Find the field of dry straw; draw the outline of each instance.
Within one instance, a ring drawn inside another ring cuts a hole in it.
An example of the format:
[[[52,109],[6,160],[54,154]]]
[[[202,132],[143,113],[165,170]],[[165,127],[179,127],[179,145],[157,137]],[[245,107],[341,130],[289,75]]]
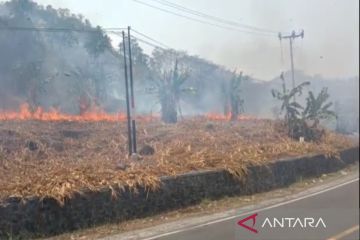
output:
[[[283,129],[278,123],[268,120],[245,120],[232,123],[228,122],[212,121],[202,118],[194,118],[182,121],[175,125],[166,125],[157,121],[151,122],[139,122],[138,127],[138,144],[140,149],[147,144],[156,151],[151,155],[143,156],[136,160],[127,158],[126,131],[126,126],[124,122],[115,123],[107,122],[57,122],[35,121],[0,121],[0,200],[12,196],[28,197],[35,196],[43,197],[47,196],[56,198],[61,202],[74,193],[86,189],[96,190],[105,187],[117,186],[121,187],[128,186],[134,189],[138,186],[144,186],[148,188],[156,188],[159,183],[159,176],[174,175],[196,170],[213,169],[225,169],[240,177],[245,175],[248,166],[256,164],[263,164],[280,158],[315,153],[324,153],[334,155],[340,150],[356,144],[343,136],[328,132],[321,143],[302,143],[289,139]],[[119,169],[119,165],[127,167]]]

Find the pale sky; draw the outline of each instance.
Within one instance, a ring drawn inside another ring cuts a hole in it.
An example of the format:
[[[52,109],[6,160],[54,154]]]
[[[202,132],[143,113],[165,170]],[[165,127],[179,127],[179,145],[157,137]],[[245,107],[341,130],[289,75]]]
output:
[[[283,32],[304,29],[306,38],[297,40],[294,45],[295,67],[310,74],[319,74],[329,77],[346,77],[359,75],[359,0],[353,0],[195,0],[167,0],[192,9],[240,23]],[[195,22],[165,13],[140,4],[132,0],[36,0],[41,4],[49,4],[57,8],[67,8],[76,13],[80,13],[90,20],[93,25],[99,25],[105,27],[119,27],[130,26],[170,46],[175,49],[184,50],[193,55],[197,55],[228,68],[242,70],[247,74],[260,79],[267,80],[276,76],[283,70],[289,69],[289,41],[283,41],[284,61],[281,61],[280,44],[277,37],[266,37],[225,30]],[[150,0],[141,0],[147,3],[165,8],[157,3]]]

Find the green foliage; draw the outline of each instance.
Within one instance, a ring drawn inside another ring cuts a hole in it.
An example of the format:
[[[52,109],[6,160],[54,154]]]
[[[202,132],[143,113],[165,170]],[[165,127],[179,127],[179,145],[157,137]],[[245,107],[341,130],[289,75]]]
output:
[[[85,48],[86,48],[90,55],[94,56],[95,58],[97,57],[107,49],[111,49],[111,45],[109,37],[104,33],[102,29],[98,26],[96,29],[96,31],[88,33],[88,38],[85,44]]]
[[[329,119],[337,115],[329,109],[332,105],[332,102],[327,102],[330,96],[327,91],[327,88],[323,88],[317,97],[315,97],[312,91],[309,91],[306,100],[306,106],[305,108],[295,101],[293,97],[301,95],[304,87],[309,85],[309,82],[304,82],[289,91],[286,87],[285,80],[281,74],[282,84],[282,91],[272,90],[273,97],[283,102],[280,110],[285,111],[285,122],[288,129],[288,133],[290,137],[297,139],[304,137],[306,141],[317,141],[321,139],[324,131],[318,127],[321,120]],[[310,121],[313,124],[309,125]]]
[[[300,84],[294,88],[290,90],[287,89],[286,85],[285,80],[281,74],[282,86],[281,92],[277,90],[273,89],[271,90],[273,97],[281,101],[282,101],[281,110],[281,112],[285,112],[285,120],[290,126],[290,122],[300,118],[301,115],[300,112],[303,108],[300,104],[295,101],[295,97],[297,96],[301,96],[303,91],[303,88],[310,85],[310,82],[304,82]]]
[[[51,6],[42,6],[30,0],[12,0],[0,4],[0,26],[4,27],[45,28],[84,29],[88,32],[76,32],[66,31],[62,32],[44,31],[24,31],[16,30],[0,31],[0,50],[2,57],[0,67],[0,80],[1,88],[6,90],[6,96],[0,94],[0,102],[7,102],[6,105],[16,107],[19,102],[27,102],[34,107],[41,106],[45,109],[59,104],[63,111],[77,113],[77,100],[81,91],[85,91],[98,100],[105,102],[107,98],[107,85],[111,84],[108,78],[109,72],[115,72],[115,78],[119,80],[120,68],[120,61],[117,55],[112,55],[115,51],[110,44],[110,40],[100,27],[94,28],[83,16],[73,14],[67,9],[56,9]],[[65,74],[70,73],[70,77]]]
[[[49,5],[43,6],[29,0],[12,0],[0,4],[0,27],[14,26],[30,28],[36,27],[86,30],[86,32],[70,31],[61,32],[53,31],[0,31],[0,51],[2,57],[0,67],[0,106],[12,107],[17,108],[19,102],[24,102],[31,98],[35,105],[41,106],[46,110],[52,107],[56,107],[62,111],[74,114],[78,113],[77,100],[83,91],[100,101],[101,106],[107,111],[122,111],[124,107],[124,68],[122,52],[112,48],[107,37],[100,27],[95,28],[83,16],[74,14],[67,9],[57,9]],[[145,53],[134,37],[131,41],[132,50],[134,85],[138,110],[148,112],[149,102],[155,102],[158,98],[143,94],[145,90],[155,85],[151,80],[160,81],[174,69],[175,59],[178,59],[177,71],[181,74],[191,67],[191,75],[181,84],[181,77],[173,82],[174,88],[180,84],[180,90],[173,91],[177,102],[176,111],[181,114],[180,102],[191,103],[193,110],[197,109],[203,112],[212,111],[222,107],[220,88],[223,81],[231,78],[231,72],[223,67],[197,56],[192,56],[184,52],[167,49],[156,48],[150,57]],[[162,85],[172,85],[166,83]]]
[[[313,123],[312,127],[317,127],[321,120],[327,120],[332,118],[336,118],[336,115],[334,111],[330,110],[333,104],[332,102],[327,102],[330,96],[329,95],[327,91],[327,88],[323,88],[316,98],[311,90],[308,95],[306,99],[307,104],[305,109],[302,114],[302,117],[307,120],[312,121],[313,121]]]

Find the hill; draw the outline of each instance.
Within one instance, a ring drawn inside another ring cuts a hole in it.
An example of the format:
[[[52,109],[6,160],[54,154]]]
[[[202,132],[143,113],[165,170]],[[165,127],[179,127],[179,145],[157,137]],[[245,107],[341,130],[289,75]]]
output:
[[[0,72],[0,110],[18,109],[21,104],[28,103],[33,110],[40,106],[45,110],[56,109],[61,112],[73,114],[81,114],[94,108],[112,112],[124,112],[124,74],[122,44],[118,48],[111,43],[111,38],[106,31],[99,26],[95,27],[83,15],[74,15],[67,9],[55,9],[51,6],[42,6],[30,0],[14,0],[0,3]],[[197,56],[192,56],[185,52],[168,49],[155,48],[150,55],[145,54],[135,37],[131,40],[134,65],[135,90],[138,112],[143,113],[158,112],[160,108],[157,93],[148,92],[162,74],[171,70],[177,60],[180,69],[189,75],[183,87],[192,87],[196,92],[182,96],[180,104],[184,115],[197,115],[211,112],[224,113],[224,97],[222,90],[223,84],[228,84],[233,76],[233,71]],[[336,110],[340,116],[337,127],[345,132],[358,131],[358,122],[359,82],[358,77],[347,79],[326,79],[321,76],[310,76],[300,71],[296,71],[296,82],[310,81],[311,85],[309,89],[317,93],[324,87],[328,87],[331,99],[336,104]],[[279,103],[274,100],[270,93],[272,89],[281,87],[281,82],[278,77],[266,82],[248,77],[242,84],[242,96],[245,102],[245,113],[262,117],[271,118],[277,115]],[[285,73],[286,82],[290,83],[290,74]],[[64,29],[57,32],[53,29]],[[82,31],[70,31],[70,29],[80,30]]]

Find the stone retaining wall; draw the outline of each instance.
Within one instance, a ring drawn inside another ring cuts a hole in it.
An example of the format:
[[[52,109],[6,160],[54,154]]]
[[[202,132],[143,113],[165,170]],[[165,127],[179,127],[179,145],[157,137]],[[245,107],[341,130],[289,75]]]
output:
[[[233,177],[227,172],[222,170],[212,171],[193,172],[173,177],[161,177],[161,186],[158,190],[149,192],[140,188],[138,193],[132,193],[128,190],[119,193],[119,198],[113,199],[110,190],[104,190],[97,192],[87,192],[83,194],[77,194],[71,199],[65,202],[65,206],[60,206],[56,200],[48,198],[41,201],[37,198],[29,199],[24,203],[18,198],[9,198],[0,204],[0,239],[6,239],[13,235],[26,238],[37,236],[48,236],[78,229],[90,227],[105,223],[122,221],[146,216],[195,204],[205,199],[217,199],[225,196],[244,195],[267,191],[272,189],[286,186],[295,182],[302,178],[313,177],[323,174],[336,171],[359,160],[359,147],[341,151],[341,160],[333,158],[327,158],[323,155],[315,155],[275,161],[265,166],[255,166],[248,168],[248,173],[241,181]]]

